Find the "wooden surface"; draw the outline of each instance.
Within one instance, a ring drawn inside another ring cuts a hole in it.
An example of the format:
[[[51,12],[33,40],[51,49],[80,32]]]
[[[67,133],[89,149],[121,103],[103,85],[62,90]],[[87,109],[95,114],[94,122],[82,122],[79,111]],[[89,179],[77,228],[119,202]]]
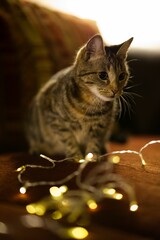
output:
[[[105,199],[100,203],[97,211],[91,214],[91,223],[87,228],[89,232],[88,240],[124,239],[143,239],[160,239],[160,231],[159,227],[160,223],[160,144],[155,144],[147,147],[143,152],[143,156],[147,164],[145,170],[141,165],[138,155],[132,154],[122,154],[121,157],[120,163],[115,166],[115,172],[119,174],[126,179],[127,182],[133,185],[136,194],[139,207],[137,212],[129,212],[129,202],[127,197],[120,201]],[[0,156],[0,233],[0,239],[14,239],[18,240],[23,239],[25,240],[30,239],[45,239],[49,240],[52,239],[56,240],[61,239],[50,231],[43,227],[35,228],[28,228],[24,225],[22,220],[24,216],[28,216],[24,205],[38,200],[48,194],[48,187],[38,187],[29,189],[26,195],[19,194],[20,185],[17,179],[17,173],[15,170],[21,165],[29,163],[38,163],[39,159],[40,158],[31,156],[26,153],[9,153]],[[52,180],[59,179],[76,169],[75,164],[69,163],[63,166],[62,164],[57,168],[51,171],[39,171],[41,170],[27,172],[24,177],[28,178],[31,180],[39,179]],[[137,151],[148,142],[152,140],[160,139],[160,137],[154,136],[133,136],[128,139],[127,144],[119,144],[111,143],[110,147],[110,151],[128,149]],[[42,216],[42,220],[45,221],[46,216]],[[3,227],[5,223],[5,234]]]

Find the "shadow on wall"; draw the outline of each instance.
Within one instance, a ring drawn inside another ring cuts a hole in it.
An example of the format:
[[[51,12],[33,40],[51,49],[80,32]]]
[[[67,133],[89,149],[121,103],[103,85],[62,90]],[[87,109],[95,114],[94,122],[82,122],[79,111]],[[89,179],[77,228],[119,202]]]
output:
[[[122,114],[120,121],[121,126],[125,129],[133,133],[148,134],[160,134],[160,53],[149,53],[141,52],[135,51],[137,52],[131,52],[128,56],[128,61],[130,61],[129,65],[132,78],[130,79],[129,86],[134,86],[127,90],[129,92],[133,92],[134,102],[130,100],[130,115],[128,109],[125,115]]]

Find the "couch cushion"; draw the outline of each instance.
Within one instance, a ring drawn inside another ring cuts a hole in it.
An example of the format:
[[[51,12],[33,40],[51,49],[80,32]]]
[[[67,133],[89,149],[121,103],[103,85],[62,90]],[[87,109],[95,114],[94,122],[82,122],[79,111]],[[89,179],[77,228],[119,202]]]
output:
[[[98,207],[96,211],[90,211],[91,223],[85,227],[89,230],[89,237],[85,239],[104,240],[108,239],[117,240],[147,240],[160,239],[160,230],[159,226],[160,220],[160,213],[159,209],[160,197],[160,180],[159,176],[160,170],[160,149],[159,144],[152,144],[143,150],[142,154],[147,164],[145,168],[141,166],[140,158],[135,154],[120,154],[120,162],[114,166],[114,172],[124,179],[125,182],[134,187],[135,192],[139,207],[137,212],[133,212],[129,211],[129,203],[132,199],[120,189],[116,189],[124,195],[121,201],[107,198],[102,201],[98,202]],[[56,240],[60,239],[52,234],[50,230],[46,231],[45,239],[43,232],[43,227],[37,229],[37,233],[34,228],[28,228],[23,225],[21,220],[26,214],[25,208],[26,204],[36,202],[41,200],[48,195],[50,186],[37,186],[29,188],[25,195],[19,194],[19,189],[22,185],[18,182],[17,177],[18,174],[15,170],[25,164],[36,164],[46,166],[51,166],[48,161],[44,160],[37,156],[31,156],[25,152],[21,153],[12,153],[2,154],[0,157],[1,168],[0,169],[0,222],[6,224],[9,233],[5,235],[0,234],[0,239],[14,239],[18,240],[39,239]],[[22,176],[23,181],[56,181],[62,179],[77,169],[80,165],[71,161],[57,163],[54,169],[27,168],[27,170]],[[141,137],[133,136],[124,145],[112,143],[110,147],[111,151],[120,151],[124,149],[130,149],[137,151],[149,141],[159,139],[155,136]],[[91,162],[83,172],[83,179],[85,179],[94,167],[95,169],[95,164],[101,164],[99,163]],[[77,189],[75,178],[65,183],[69,189]],[[50,210],[45,216],[41,216],[41,221],[49,220]],[[87,184],[91,183],[95,176],[90,175],[90,180]],[[97,189],[101,185],[97,177]],[[54,230],[54,222],[49,221]],[[77,208],[80,206],[77,200]],[[126,188],[124,183],[122,187]],[[105,173],[108,170],[104,169]]]
[[[1,0],[0,5],[0,90],[0,109],[1,113],[0,124],[0,152],[11,150],[21,149],[25,144],[23,133],[23,120],[29,104],[33,96],[38,90],[51,76],[54,73],[60,69],[70,65],[73,61],[77,49],[89,39],[93,35],[99,31],[94,21],[83,20],[70,15],[47,9],[43,7],[26,1],[10,0]]]

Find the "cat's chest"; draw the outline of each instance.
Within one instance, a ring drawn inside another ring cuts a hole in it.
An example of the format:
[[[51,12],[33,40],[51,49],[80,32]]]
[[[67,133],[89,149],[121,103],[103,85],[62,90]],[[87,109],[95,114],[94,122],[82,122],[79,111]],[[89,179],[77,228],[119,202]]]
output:
[[[85,126],[81,126],[81,128],[78,128],[74,130],[74,134],[77,142],[82,145],[84,144],[85,145],[87,141],[89,134],[89,127],[84,125]]]
[[[82,144],[86,144],[86,143],[88,139],[88,137],[91,131],[92,131],[93,125],[95,126],[97,123],[98,122],[90,119],[90,121],[80,121],[74,124],[72,124],[70,125],[71,129],[72,130],[75,137],[78,143]]]

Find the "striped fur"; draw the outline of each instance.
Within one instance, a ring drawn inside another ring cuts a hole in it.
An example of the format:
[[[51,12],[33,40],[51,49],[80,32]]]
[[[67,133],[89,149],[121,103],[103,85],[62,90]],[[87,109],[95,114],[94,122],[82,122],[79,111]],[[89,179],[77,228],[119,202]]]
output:
[[[132,41],[132,38],[120,45],[108,47],[104,45],[101,35],[94,35],[80,50],[73,65],[66,69],[62,70],[52,77],[48,83],[42,88],[34,99],[31,106],[26,130],[27,138],[29,142],[31,152],[42,153],[49,155],[61,153],[78,158],[84,157],[87,153],[91,152],[97,156],[106,152],[106,143],[110,136],[115,118],[118,112],[118,99],[123,92],[123,89],[126,85],[129,77],[129,73],[126,61],[126,57],[127,51]]]

